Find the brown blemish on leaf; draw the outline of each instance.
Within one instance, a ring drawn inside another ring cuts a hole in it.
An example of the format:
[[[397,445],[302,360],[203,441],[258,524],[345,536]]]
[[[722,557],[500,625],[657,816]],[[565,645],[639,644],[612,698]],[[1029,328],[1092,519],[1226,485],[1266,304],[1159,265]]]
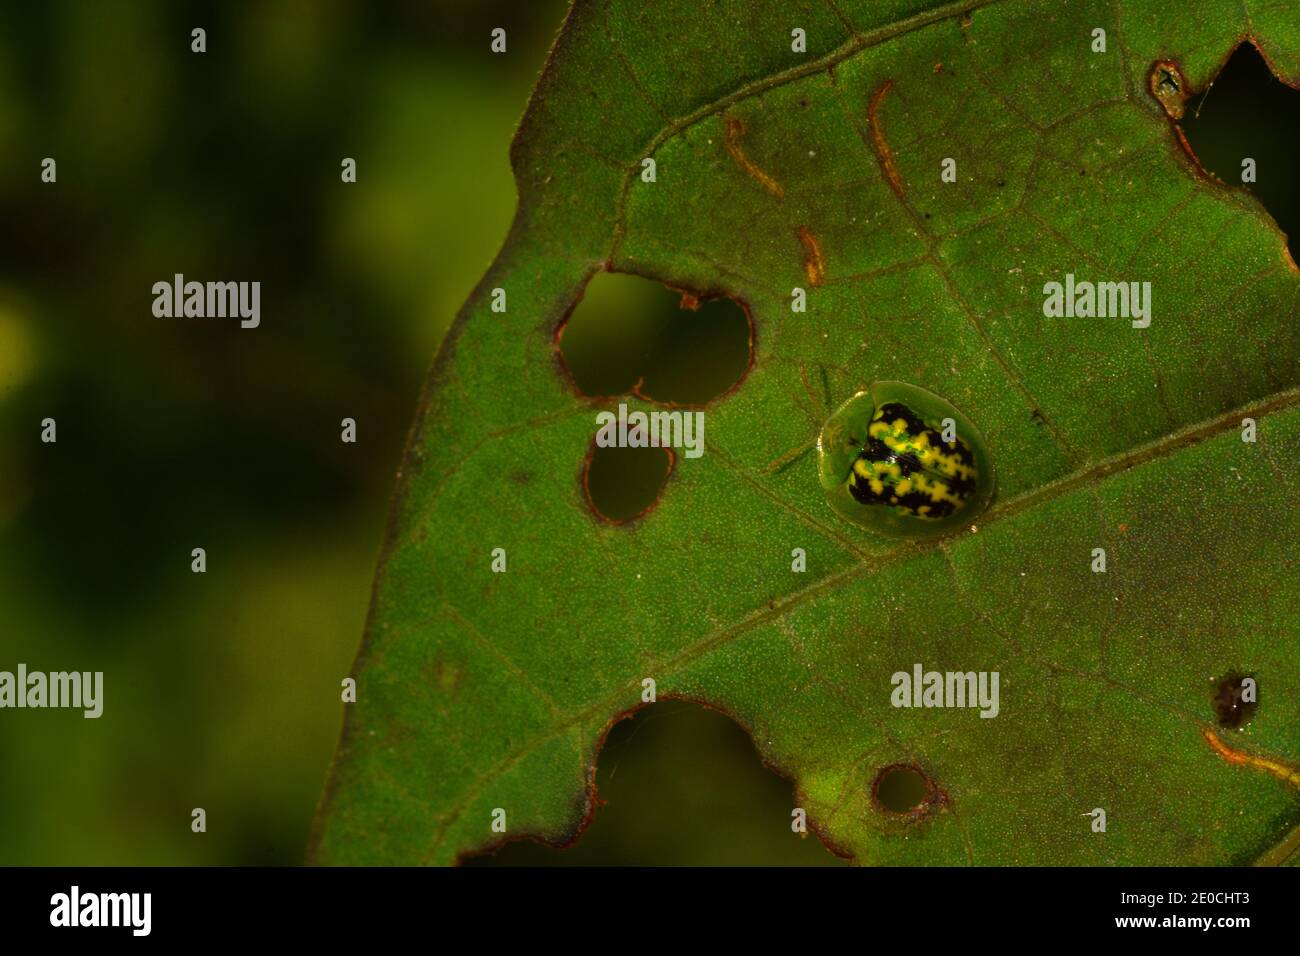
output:
[[[692,293],[684,291],[682,294],[679,305],[681,309],[689,311],[698,311],[700,307],[701,301],[699,297]]]
[[[1176,121],[1181,120],[1184,114],[1186,101],[1190,98],[1186,81],[1177,65],[1171,61],[1157,61],[1149,74],[1149,88],[1151,93],[1162,106],[1170,118]]]
[[[740,118],[730,117],[726,119],[726,149],[739,166],[750,176],[779,198],[783,198],[785,192],[779,183],[750,159],[746,153],[741,142],[747,130],[746,124]]]
[[[798,232],[799,238],[805,250],[804,266],[808,281],[813,286],[820,286],[825,281],[825,265],[819,241],[806,226],[800,226]]]
[[[1239,729],[1251,720],[1257,708],[1257,701],[1243,701],[1243,683],[1246,677],[1238,673],[1231,673],[1219,681],[1212,703],[1220,727],[1226,729]]]
[[[1233,764],[1247,766],[1263,770],[1292,785],[1300,788],[1300,771],[1284,763],[1268,758],[1253,755],[1226,745],[1213,730],[1207,727],[1202,729],[1202,736],[1215,752],[1226,761]]]
[[[1192,163],[1196,171],[1204,178],[1216,184],[1221,184],[1220,179],[1204,168],[1180,125],[1175,121],[1171,123],[1177,141],[1184,154]]]
[[[881,105],[893,86],[893,80],[888,78],[877,90],[871,100],[868,115],[874,149],[883,172],[891,188],[901,200],[905,196],[903,182],[897,170],[892,152],[885,137],[879,115]]]

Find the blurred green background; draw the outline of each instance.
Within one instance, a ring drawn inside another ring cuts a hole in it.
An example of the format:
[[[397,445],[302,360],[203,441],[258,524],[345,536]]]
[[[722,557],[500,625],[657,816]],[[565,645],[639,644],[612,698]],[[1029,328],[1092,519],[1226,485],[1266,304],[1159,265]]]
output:
[[[95,721],[72,711],[0,710],[0,864],[298,864],[343,716],[339,690],[359,643],[393,478],[422,379],[448,323],[505,238],[515,202],[507,145],[567,4],[564,0],[425,0],[405,2],[123,3],[6,4],[0,11],[0,538],[0,669],[105,671],[105,716]],[[664,702],[615,727],[598,772],[604,806],[574,850],[512,844],[491,863],[837,863],[816,839],[790,834],[791,786],[761,767],[747,735],[726,718],[692,705]],[[153,318],[151,285],[178,272],[195,279],[262,281],[262,327],[243,331],[234,320]],[[607,354],[638,347],[659,363],[667,341],[690,340],[644,319],[642,292],[611,293],[599,279],[582,309],[606,319],[590,325],[605,344],[568,340],[599,369]],[[1214,88],[1193,142],[1224,141],[1233,183],[1245,135],[1295,138],[1295,115],[1248,129],[1229,89]],[[642,330],[639,346],[606,334],[620,319]],[[490,29],[508,30],[508,54],[489,52]],[[358,420],[358,444],[339,442],[341,418]],[[58,420],[58,444],[39,443],[42,418]],[[341,158],[357,159],[358,183],[340,183]],[[190,573],[191,548],[207,549],[207,574]],[[734,379],[735,348],[720,353],[718,375]],[[207,29],[207,53],[190,53],[190,30]],[[1261,193],[1284,181],[1260,159]],[[56,158],[58,183],[40,183],[40,162]],[[207,833],[190,832],[192,807],[207,810]],[[1212,115],[1239,124],[1211,131]]]
[[[515,208],[507,145],[566,6],[564,2],[178,3],[126,1],[5,4],[0,11],[0,501],[0,668],[104,670],[105,716],[93,721],[69,711],[0,710],[0,863],[298,863],[341,723],[340,687],[359,643],[397,462],[423,377],[448,323],[499,247]],[[154,319],[150,286],[179,272],[196,279],[261,280],[263,324],[249,331],[226,319]],[[58,444],[39,443],[39,421],[57,419]],[[508,54],[490,53],[489,31],[507,28]],[[207,548],[208,573],[190,573],[190,550]],[[358,183],[340,182],[341,158],[357,158]],[[339,441],[344,416],[358,420],[358,444]],[[207,810],[208,833],[190,833],[190,809]],[[40,183],[40,161],[56,158],[58,183]],[[207,29],[207,53],[190,53],[193,27]]]

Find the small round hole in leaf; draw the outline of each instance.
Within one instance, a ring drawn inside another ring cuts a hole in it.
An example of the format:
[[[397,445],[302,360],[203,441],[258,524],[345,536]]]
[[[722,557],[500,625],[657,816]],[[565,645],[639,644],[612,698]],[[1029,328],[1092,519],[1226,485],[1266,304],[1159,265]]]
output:
[[[558,347],[563,365],[580,393],[588,397],[610,397],[634,393],[648,400],[667,405],[703,405],[731,389],[744,376],[751,362],[751,325],[747,310],[735,300],[723,296],[697,297],[643,277],[616,273],[597,273],[589,283],[583,297],[565,321],[558,336]]]
[[[653,447],[600,447],[594,445],[584,469],[583,481],[590,503],[600,517],[612,523],[623,523],[644,514],[657,502],[673,465],[673,455],[668,449]]]
[[[914,767],[900,764],[884,768],[877,776],[873,790],[874,798],[879,805],[888,811],[898,814],[912,814],[920,812],[930,801],[933,791],[930,781],[921,771]]]

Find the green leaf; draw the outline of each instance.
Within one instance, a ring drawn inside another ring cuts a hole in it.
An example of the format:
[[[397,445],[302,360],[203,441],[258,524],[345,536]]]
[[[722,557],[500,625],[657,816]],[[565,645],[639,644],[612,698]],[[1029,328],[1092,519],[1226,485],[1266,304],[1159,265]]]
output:
[[[1290,0],[1213,0],[1172,9],[1165,3],[866,0],[666,2],[577,0],[553,50],[513,144],[519,211],[502,251],[461,312],[434,365],[402,470],[344,735],[317,823],[312,858],[325,863],[445,863],[494,843],[493,810],[506,810],[508,835],[568,841],[593,809],[592,768],[605,729],[641,702],[642,683],[723,709],[749,729],[765,761],[792,777],[810,821],[830,844],[864,863],[1227,864],[1264,858],[1300,821],[1300,594],[1293,556],[1300,539],[1300,365],[1297,274],[1282,237],[1254,198],[1198,172],[1148,82],[1157,61],[1175,62],[1186,88],[1203,89],[1241,36],[1250,36],[1284,79],[1300,79],[1300,28]],[[602,411],[619,401],[580,399],[557,368],[555,332],[597,270],[633,271],[700,294],[725,293],[747,304],[753,319],[755,364],[740,386],[707,408],[706,454],[679,460],[656,509],[628,526],[595,519],[578,477]],[[840,519],[825,502],[811,445],[832,408],[879,379],[912,383],[950,401],[980,428],[997,471],[997,497],[971,528],[937,542],[887,540]],[[1153,321],[1044,317],[1043,286],[1070,272],[1083,280],[1152,282]],[[891,707],[891,675],[925,669],[1000,672],[1000,711]],[[937,788],[925,813],[887,814],[871,798],[876,773],[895,763],[918,766]],[[1219,679],[1236,672],[1258,680],[1259,710],[1243,731],[1219,729],[1211,702]],[[807,313],[790,311],[793,287],[808,290]],[[940,182],[943,158],[957,159],[958,182]],[[791,549],[807,550],[807,573],[791,573]],[[807,53],[791,52],[792,28],[807,31]],[[492,573],[492,549],[507,550],[508,572]],[[493,288],[507,290],[508,312],[491,311]],[[1092,832],[1090,812],[1106,809],[1107,832]],[[1242,442],[1244,417],[1257,421],[1258,442]],[[1093,548],[1106,549],[1107,571],[1092,571]],[[642,158],[656,160],[656,181],[642,181]],[[1107,53],[1091,50],[1096,27],[1106,30]]]

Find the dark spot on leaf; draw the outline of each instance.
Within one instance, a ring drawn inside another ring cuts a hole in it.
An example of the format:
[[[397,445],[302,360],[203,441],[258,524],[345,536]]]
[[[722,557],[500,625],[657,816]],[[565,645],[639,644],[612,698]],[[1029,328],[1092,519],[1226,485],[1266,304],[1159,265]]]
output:
[[[679,291],[640,276],[616,273],[597,273],[556,335],[561,364],[583,397],[614,397],[630,393],[662,405],[703,406],[737,386],[750,367],[752,352],[752,326],[746,306],[727,296]]]
[[[665,448],[597,447],[594,443],[583,468],[582,482],[590,505],[600,518],[613,524],[622,524],[645,514],[657,503],[675,461],[673,453]]]
[[[872,795],[876,805],[887,812],[896,815],[921,816],[938,800],[939,792],[927,775],[915,766],[907,764],[895,764],[883,768],[878,774],[873,784]]]
[[[521,469],[515,469],[510,475],[512,481],[522,485],[526,485],[532,481],[532,474]]]
[[[1243,700],[1243,682],[1248,675],[1232,673],[1219,680],[1212,702],[1219,726],[1226,729],[1239,729],[1249,722],[1253,717],[1258,705],[1256,701]]]
[[[1288,237],[1300,236],[1300,181],[1295,174],[1295,157],[1300,150],[1300,92],[1277,79],[1255,46],[1246,43],[1237,47],[1225,65],[1204,91],[1188,101],[1181,129],[1201,168],[1230,186],[1242,186],[1252,192]],[[1243,160],[1254,160],[1255,182],[1243,182]],[[1292,244],[1293,259],[1297,250]]]

